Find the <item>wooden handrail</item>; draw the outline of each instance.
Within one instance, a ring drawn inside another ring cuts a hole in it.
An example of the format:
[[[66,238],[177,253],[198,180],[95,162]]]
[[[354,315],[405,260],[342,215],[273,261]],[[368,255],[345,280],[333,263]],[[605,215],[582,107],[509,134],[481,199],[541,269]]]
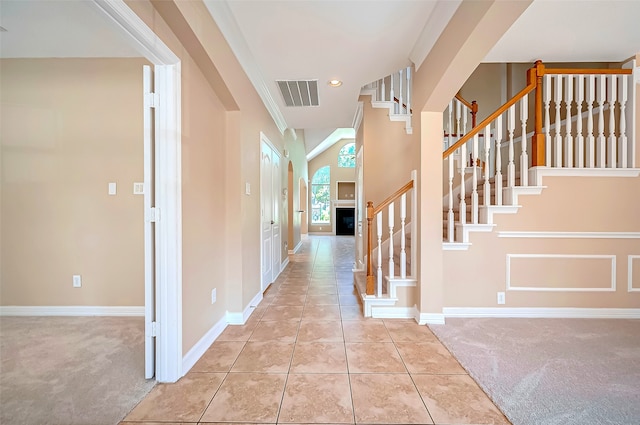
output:
[[[398,98],[394,97],[394,102],[400,104],[400,100]],[[407,105],[403,103],[401,106],[401,107],[406,109],[407,107]],[[412,115],[412,109],[411,109],[409,111]]]
[[[402,195],[406,193],[411,189],[412,189],[414,184],[413,179],[399,189],[390,196],[383,201],[378,206],[373,209],[373,215],[375,215],[381,211],[390,204],[396,200]]]
[[[625,74],[632,74],[632,69],[579,69],[559,68],[555,69],[549,68],[545,68],[542,75],[549,74],[590,74],[601,75],[612,74],[616,75]]]
[[[367,213],[366,217],[367,221],[367,260],[366,283],[366,295],[374,295],[374,276],[372,270],[372,228],[373,218],[386,207],[406,193],[414,187],[414,181],[411,180],[383,201],[378,206],[374,208],[372,200],[367,202]]]
[[[455,94],[455,98],[465,105],[467,108],[472,109],[472,104],[473,103],[469,102],[460,95],[460,93]]]
[[[477,126],[472,129],[454,144],[443,152],[443,159],[445,159],[456,151],[461,146],[470,140],[475,135],[483,129],[490,123],[503,113],[510,107],[514,105],[516,102],[536,88],[536,84],[535,80],[533,82],[529,82],[529,84],[515,96],[490,115]]]

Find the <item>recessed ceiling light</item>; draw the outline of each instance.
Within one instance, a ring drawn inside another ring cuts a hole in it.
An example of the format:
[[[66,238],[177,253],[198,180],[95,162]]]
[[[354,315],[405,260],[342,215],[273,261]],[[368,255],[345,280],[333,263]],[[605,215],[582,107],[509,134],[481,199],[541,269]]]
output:
[[[342,81],[335,79],[334,80],[330,80],[328,83],[329,86],[334,87],[338,87],[342,85]]]

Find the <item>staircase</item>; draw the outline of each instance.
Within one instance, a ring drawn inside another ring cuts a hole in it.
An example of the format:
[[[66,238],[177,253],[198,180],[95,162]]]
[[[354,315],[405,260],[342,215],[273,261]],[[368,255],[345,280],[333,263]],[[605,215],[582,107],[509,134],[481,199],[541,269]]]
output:
[[[364,86],[361,90],[361,95],[370,95],[373,108],[385,108],[389,110],[388,115],[391,122],[404,122],[405,126],[405,130],[408,135],[413,133],[411,121],[411,68],[408,67],[395,73]]]
[[[476,126],[473,121],[470,129],[467,114],[477,111],[477,104],[466,102],[457,95],[444,113],[442,225],[443,251],[470,250],[476,232],[495,232],[497,225],[496,217],[501,214],[522,215],[521,197],[541,195],[546,188],[543,184],[546,176],[588,177],[639,177],[640,170],[636,168],[635,117],[635,61],[630,69],[589,70],[585,69],[548,69],[538,61],[528,72],[526,87]],[[393,222],[394,213],[389,212],[384,220],[378,215],[382,211],[369,203],[367,214],[370,233],[366,249],[370,270],[354,270],[355,285],[361,295],[365,317],[416,317],[412,288],[420,284],[408,259],[415,256],[410,247],[418,243],[415,220],[410,220],[412,230],[399,237],[397,227],[387,231],[385,221]],[[372,106],[389,107],[389,117],[401,113],[408,116],[406,131],[410,132],[409,94],[404,94],[407,104],[394,96],[395,90],[387,89],[397,78],[387,77],[364,87],[362,93],[372,95]],[[460,288],[470,277],[461,280],[459,272],[452,288]],[[524,232],[499,232],[510,239]],[[548,238],[560,237],[551,232],[542,232]],[[459,261],[459,257],[446,256],[446,261]],[[401,258],[399,252],[403,240],[405,256]],[[415,209],[410,218],[418,217],[417,204]],[[388,199],[397,200],[398,191]],[[404,276],[398,264],[404,264]]]

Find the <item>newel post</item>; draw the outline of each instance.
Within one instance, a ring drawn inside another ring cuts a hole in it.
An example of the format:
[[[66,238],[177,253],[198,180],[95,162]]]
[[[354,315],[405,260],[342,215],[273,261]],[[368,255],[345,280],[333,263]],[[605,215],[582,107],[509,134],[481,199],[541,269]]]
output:
[[[471,102],[471,106],[472,124],[472,128],[474,128],[476,127],[476,123],[478,108],[477,102],[475,100]]]
[[[527,84],[531,84],[534,78],[536,86],[535,93],[535,109],[534,113],[535,119],[535,126],[531,144],[532,148],[532,166],[545,166],[545,136],[542,130],[542,122],[543,118],[542,109],[542,96],[543,85],[542,81],[545,71],[545,66],[541,60],[535,61],[535,66],[529,70],[527,77]]]
[[[375,284],[374,277],[372,271],[372,233],[373,213],[374,209],[372,201],[368,201],[366,210],[367,212],[366,219],[367,217],[367,260],[366,283],[366,295],[374,295],[374,288]]]

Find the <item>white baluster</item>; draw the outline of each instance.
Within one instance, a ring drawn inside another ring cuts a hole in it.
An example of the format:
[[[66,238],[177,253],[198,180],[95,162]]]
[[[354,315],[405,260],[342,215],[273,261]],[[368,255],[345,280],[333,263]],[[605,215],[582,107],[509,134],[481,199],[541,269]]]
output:
[[[545,163],[547,167],[550,167],[552,163],[551,160],[551,154],[552,150],[550,130],[550,114],[551,92],[551,75],[547,73],[544,77],[544,100],[545,110],[544,114],[545,122],[544,129],[545,127],[545,139],[546,161]]]
[[[605,90],[606,79],[604,75],[598,76],[598,104],[599,108],[598,119],[598,135],[596,143],[596,164],[597,168],[605,168],[605,147],[604,124],[604,104],[606,99]]]
[[[401,232],[400,255],[400,277],[405,280],[406,277],[406,236],[405,231],[406,209],[406,194],[402,194],[400,201],[400,218]]]
[[[445,150],[449,148],[453,144],[452,135],[453,130],[452,129],[452,121],[453,103],[453,99],[449,104],[447,116],[447,140],[445,143]]]
[[[595,168],[595,139],[593,131],[593,105],[595,101],[595,75],[589,75],[587,79],[587,126],[586,155],[586,167],[591,168]]]
[[[620,122],[619,129],[620,133],[619,142],[619,150],[618,152],[620,157],[619,164],[619,168],[628,168],[628,150],[626,130],[626,105],[628,97],[628,77],[625,75],[621,75],[620,78],[621,83],[620,85],[621,89],[619,98],[620,106]]]
[[[460,102],[461,107],[464,112],[462,114],[462,126],[463,126],[462,130],[459,130],[459,133],[463,134],[466,134],[467,132],[468,118],[469,114],[466,107]],[[463,137],[460,134],[459,135],[459,137]]]
[[[400,114],[404,114],[403,103],[404,98],[403,93],[403,71],[401,68],[399,71],[399,112]]]
[[[487,125],[485,130],[484,145],[484,158],[483,169],[484,173],[483,200],[483,204],[487,206],[491,205],[491,195],[489,169],[489,155],[491,144],[491,125]]]
[[[377,266],[377,296],[382,296],[382,235],[382,213],[378,213],[377,217],[377,241],[378,245],[377,254],[378,259]]]
[[[454,242],[454,222],[453,199],[453,188],[454,170],[454,166],[453,155],[448,156],[449,164],[449,199],[448,220],[447,224],[448,229],[447,236],[449,242]]]
[[[502,205],[502,185],[501,162],[501,153],[502,131],[502,115],[498,115],[495,128],[496,134],[495,142],[496,150],[496,162],[495,185],[495,205]]]
[[[515,128],[515,104],[508,108],[508,114],[507,127],[509,140],[508,147],[508,155],[507,178],[507,187],[515,187],[515,174],[514,151],[514,146],[513,139]]]
[[[478,207],[479,209],[478,200],[477,186],[478,184],[478,172],[477,174],[478,166],[478,134],[476,133],[473,138],[472,163],[472,207],[472,224],[478,224]]]
[[[573,167],[573,147],[572,124],[572,118],[573,88],[573,75],[567,75],[566,78],[565,90],[566,126],[564,153],[564,167],[571,168]]]
[[[388,208],[388,216],[389,238],[389,277],[393,279],[395,274],[394,253],[394,208],[394,203],[392,202]]]
[[[381,101],[385,101],[386,99],[386,91],[385,82],[385,78],[384,78],[380,80],[381,82],[381,95],[380,99]]]
[[[396,108],[395,99],[394,74],[391,74],[390,77],[390,96],[389,101],[394,103],[394,113],[397,113],[395,112]]]
[[[576,164],[578,168],[584,168],[584,163],[585,149],[583,133],[582,110],[584,99],[584,75],[578,75],[576,81],[576,91],[577,115],[576,138],[576,155],[577,159]]]
[[[460,165],[461,182],[459,212],[459,222],[463,224],[466,223],[466,187],[465,183],[466,161],[466,144],[463,144],[460,148],[460,154],[463,159]]]
[[[520,102],[521,133],[521,149],[522,147],[520,162],[520,186],[528,186],[528,163],[527,140],[527,135],[526,128],[528,116],[528,95],[524,95]]]
[[[615,106],[617,99],[617,75],[609,75],[609,102],[608,100],[609,108],[609,128],[608,151],[608,167],[614,169],[617,167],[617,138],[615,133],[616,129],[615,114]]]
[[[456,130],[455,129],[456,133],[457,140],[462,137],[460,124],[461,116],[461,103],[458,99],[454,99],[455,106],[455,110]]]
[[[407,92],[406,113],[410,115],[411,115],[411,88],[412,90],[411,81],[411,67],[407,67],[406,70],[407,88]]]
[[[562,167],[562,146],[561,123],[561,112],[562,90],[562,75],[558,75],[554,77],[555,83],[555,95],[554,99],[555,113],[555,129],[554,148],[555,158],[554,165],[559,168]]]

